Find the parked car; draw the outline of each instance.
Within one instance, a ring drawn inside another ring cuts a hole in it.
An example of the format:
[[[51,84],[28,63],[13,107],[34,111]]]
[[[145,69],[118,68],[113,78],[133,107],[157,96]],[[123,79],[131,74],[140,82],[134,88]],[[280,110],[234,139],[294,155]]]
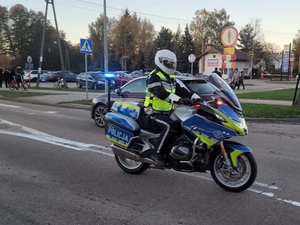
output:
[[[142,76],[134,79],[130,81],[121,87],[115,90],[115,93],[111,93],[111,102],[118,101],[143,101],[146,95],[145,91],[146,87],[146,76]],[[186,76],[176,76],[176,80],[181,86],[186,88],[192,92],[198,94],[202,98],[206,100],[211,99],[215,94],[219,92],[219,89],[213,85],[209,83],[203,79],[187,78]],[[91,113],[91,117],[99,127],[104,127],[105,125],[104,117],[107,112],[107,108],[108,94],[101,94],[92,100]]]
[[[87,79],[88,87],[88,88],[99,89],[104,89],[105,87],[105,77],[103,72],[99,71],[100,72],[86,72],[88,73],[83,72],[79,74],[76,78],[76,84],[78,88],[85,87],[86,85],[86,81]],[[114,81],[111,81],[111,88],[114,88],[115,84]]]
[[[129,74],[127,72],[121,71],[116,71],[114,72],[108,72],[111,73],[115,74],[114,83],[115,81],[115,86],[117,87],[121,86],[125,84],[134,78]]]
[[[134,78],[138,78],[136,77],[144,76],[144,74],[142,70],[134,70],[136,71],[133,71],[129,74]]]
[[[24,75],[23,79],[28,82],[29,80],[29,76],[30,78],[30,82],[36,82],[37,80],[38,74],[38,70],[30,70],[30,74],[29,75],[29,70],[25,70],[27,71],[24,71]],[[46,77],[47,72],[46,70],[42,70],[40,76],[40,81],[46,81],[45,77]]]
[[[59,79],[63,78],[64,76],[66,77],[66,81],[69,82],[76,82],[76,80],[77,74],[74,73],[70,71],[54,71],[54,72],[47,74],[46,79],[48,81],[57,81]]]

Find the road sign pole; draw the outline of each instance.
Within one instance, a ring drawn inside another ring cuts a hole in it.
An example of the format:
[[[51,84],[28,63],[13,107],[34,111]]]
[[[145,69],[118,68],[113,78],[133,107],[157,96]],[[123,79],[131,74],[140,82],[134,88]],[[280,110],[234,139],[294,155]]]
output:
[[[197,57],[193,54],[191,54],[188,56],[188,60],[191,64],[191,73],[193,76],[193,63],[195,62],[196,58]]]
[[[86,77],[85,75],[86,83],[85,81],[86,87],[86,101],[88,101],[88,87],[87,70],[87,56],[88,54],[92,54],[93,44],[92,40],[86,39],[81,38],[80,41],[80,53],[86,54],[85,55],[85,73]]]
[[[86,85],[86,101],[88,101],[88,85],[87,70],[87,54],[85,54],[85,73],[86,83],[85,81]]]

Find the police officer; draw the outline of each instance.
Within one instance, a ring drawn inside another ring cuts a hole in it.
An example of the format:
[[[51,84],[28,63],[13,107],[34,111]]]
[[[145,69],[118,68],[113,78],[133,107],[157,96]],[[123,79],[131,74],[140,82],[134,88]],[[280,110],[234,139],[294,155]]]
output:
[[[144,104],[145,110],[151,119],[149,122],[152,126],[158,128],[161,132],[154,149],[155,153],[153,157],[156,167],[164,167],[164,155],[166,154],[167,146],[170,146],[170,142],[175,133],[180,131],[180,122],[171,120],[169,117],[174,108],[174,103],[190,105],[192,103],[191,98],[201,98],[196,94],[190,93],[186,88],[182,87],[176,82],[174,74],[177,64],[177,60],[176,56],[172,51],[165,49],[157,51],[155,58],[155,62],[156,68],[148,76],[146,80],[146,96]]]

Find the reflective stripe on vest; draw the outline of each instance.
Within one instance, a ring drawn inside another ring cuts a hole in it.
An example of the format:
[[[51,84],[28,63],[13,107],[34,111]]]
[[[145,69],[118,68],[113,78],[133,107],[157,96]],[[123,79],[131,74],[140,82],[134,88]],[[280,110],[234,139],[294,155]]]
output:
[[[146,96],[144,104],[145,107],[151,106],[154,110],[161,111],[169,111],[173,109],[174,107],[174,105],[168,101],[162,100],[156,97],[156,96],[149,92],[148,88],[152,88],[156,86],[163,86],[166,91],[170,93],[175,93],[176,91],[176,82],[170,83],[163,73],[159,71],[155,74],[160,77],[161,81],[162,82],[157,82],[150,84],[146,87]],[[169,75],[171,80],[172,79],[175,80],[175,79],[174,75]],[[154,70],[148,75],[151,76],[154,72],[155,70]]]

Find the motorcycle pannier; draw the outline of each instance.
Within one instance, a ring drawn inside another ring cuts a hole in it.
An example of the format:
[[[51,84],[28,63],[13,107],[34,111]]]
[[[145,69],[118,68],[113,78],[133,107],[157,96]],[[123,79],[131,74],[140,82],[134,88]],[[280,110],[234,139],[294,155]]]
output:
[[[139,110],[138,112],[139,108],[137,105],[137,111],[133,110],[128,110],[128,106],[126,110],[123,104],[118,104],[116,107],[115,103],[112,107],[112,111],[116,111],[105,114],[105,132],[106,138],[110,140],[112,142],[123,147],[127,147],[132,137],[137,136],[140,131],[140,127],[136,121],[135,122],[134,118],[138,118]]]

